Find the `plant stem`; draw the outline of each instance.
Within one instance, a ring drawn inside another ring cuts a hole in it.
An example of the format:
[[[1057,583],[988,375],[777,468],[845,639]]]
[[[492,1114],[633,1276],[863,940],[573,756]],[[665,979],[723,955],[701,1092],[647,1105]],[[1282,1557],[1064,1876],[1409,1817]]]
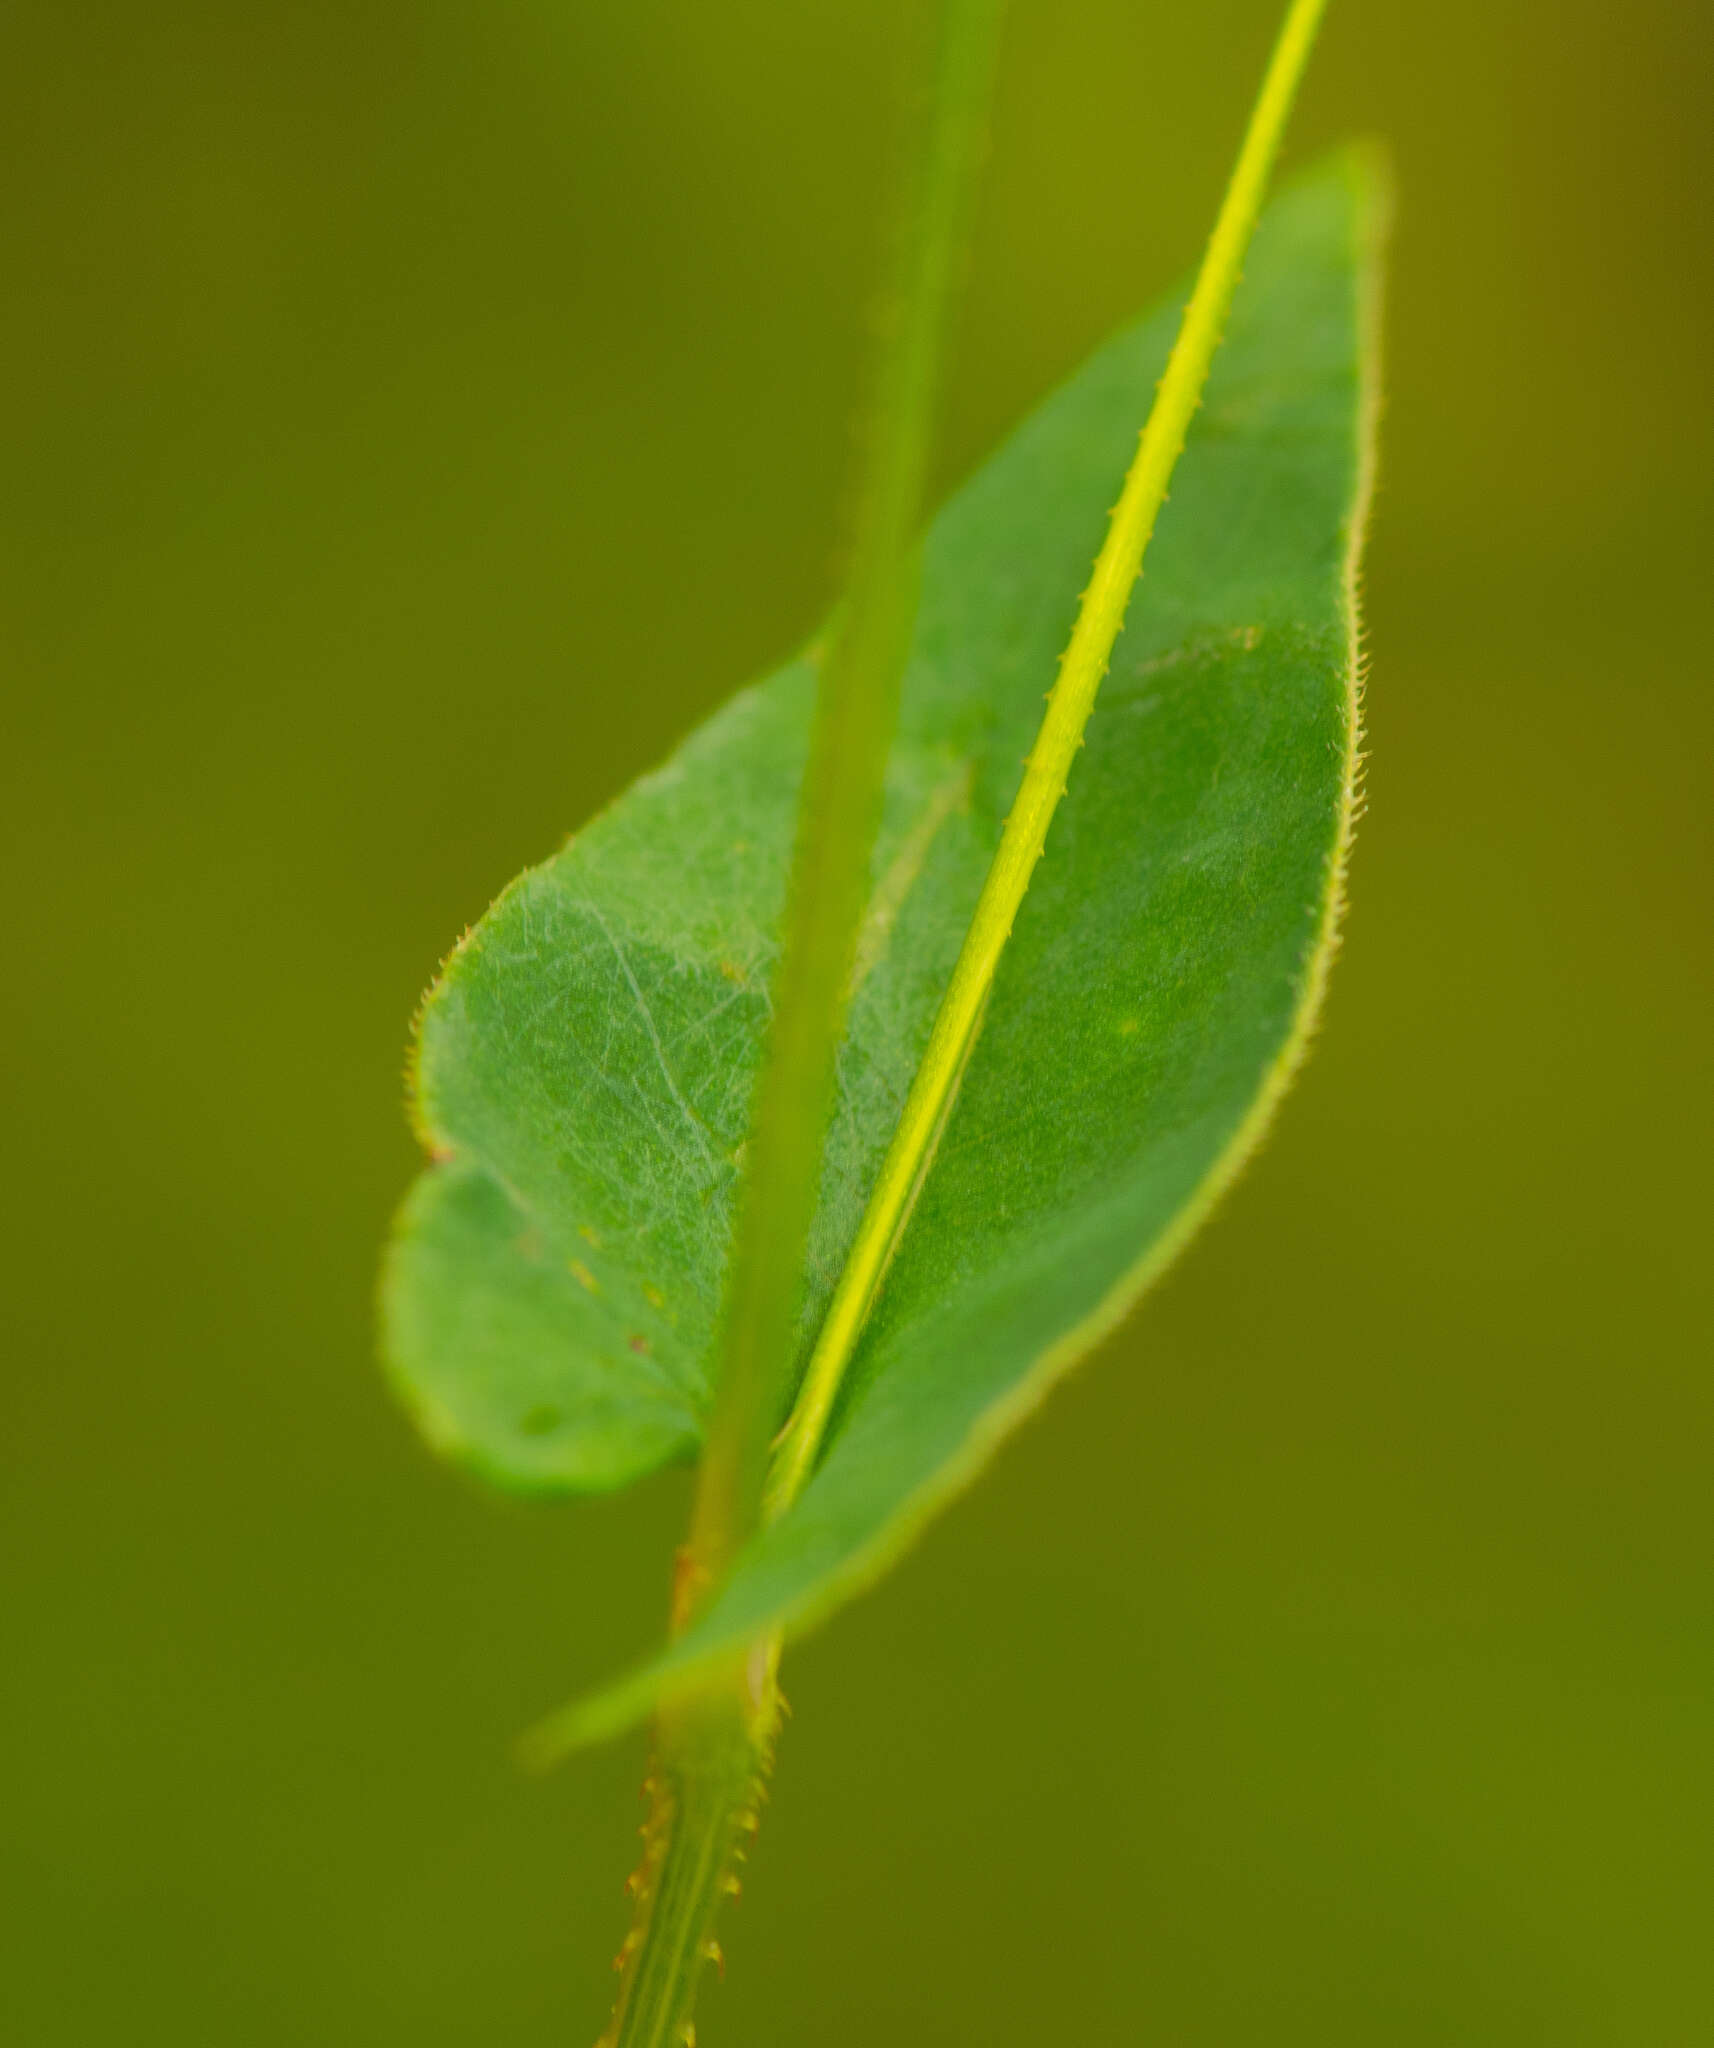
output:
[[[640,1908],[615,1965],[623,1972],[614,2014],[597,2048],[681,2048],[694,2041],[692,2011],[703,1966],[721,1959],[711,1931],[721,1903],[739,1889],[735,1870],[755,1832],[771,1759],[777,1713],[770,1667],[718,1674],[708,1686],[671,1704],[659,1717],[642,1862],[630,1883]]]
[[[1218,345],[1293,97],[1311,48],[1326,0],[1291,1],[1190,301],[1061,663],[1044,720],[906,1104],[828,1311],[769,1477],[765,1509],[772,1520],[795,1500],[813,1469],[836,1394],[928,1165],[977,1035],[999,960],[1031,878],[1124,619],[1150,537]]]
[[[914,620],[924,478],[950,299],[966,230],[997,46],[1002,0],[946,0],[931,123],[883,329],[866,460],[857,501],[846,597],[821,664],[768,1049],[754,1107],[722,1334],[721,1363],[689,1531],[674,1587],[672,1632],[682,1632],[760,1523],[771,1442],[787,1400],[807,1243],[819,1189],[824,1142],[903,670]],[[756,1821],[781,1710],[775,1680],[779,1639],[771,1637],[660,1710],[635,1922],[620,1954],[621,1987],[603,2048],[682,2048],[695,2041],[692,2011],[703,1961],[717,1954],[711,1928]]]
[[[900,686],[915,610],[923,482],[949,302],[969,211],[997,40],[1000,0],[948,0],[930,136],[883,332],[866,463],[857,502],[846,598],[821,666],[767,1057],[756,1097],[723,1329],[723,1352],[688,1544],[698,1587],[712,1586],[758,1525],[770,1443],[781,1420],[792,1366],[805,1251],[819,1188],[823,1143]]]

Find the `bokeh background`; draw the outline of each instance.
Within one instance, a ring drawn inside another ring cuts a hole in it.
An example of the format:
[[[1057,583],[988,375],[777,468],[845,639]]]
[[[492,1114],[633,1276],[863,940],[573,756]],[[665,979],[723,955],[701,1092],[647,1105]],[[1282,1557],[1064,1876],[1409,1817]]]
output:
[[[517,1729],[654,1638],[687,1489],[677,1473],[617,1502],[533,1511],[484,1497],[417,1447],[371,1362],[374,1256],[414,1161],[401,1110],[402,1044],[418,990],[490,895],[803,634],[829,600],[898,87],[922,8],[905,0],[13,0],[0,27],[0,839],[5,845],[0,1827],[0,2037],[11,2043],[556,2043],[592,2039],[604,2019],[643,1758],[638,1740],[531,1783],[508,1760]],[[1391,142],[1398,178],[1384,467],[1370,562],[1372,795],[1324,1040],[1270,1147],[1184,1265],[883,1588],[793,1655],[777,1797],[702,2031],[708,2043],[1687,2043],[1714,2040],[1714,1593],[1709,518],[1714,432],[1714,14],[1699,0],[1454,0],[1433,9],[1336,0],[1289,157],[1365,130]],[[1016,0],[941,466],[954,478],[1097,339],[1195,260],[1273,28],[1274,0]]]

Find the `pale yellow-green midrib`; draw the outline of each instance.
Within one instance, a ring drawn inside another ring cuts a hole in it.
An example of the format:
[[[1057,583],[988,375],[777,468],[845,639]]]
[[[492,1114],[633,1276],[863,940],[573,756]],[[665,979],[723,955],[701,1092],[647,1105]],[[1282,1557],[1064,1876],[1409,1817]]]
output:
[[[815,1345],[793,1413],[781,1435],[769,1476],[764,1518],[774,1520],[796,1499],[812,1470],[837,1393],[977,1032],[983,1006],[1079,747],[1173,472],[1217,349],[1289,110],[1326,0],[1292,0],[1191,298],[1082,603],[1037,739],[909,1095]]]

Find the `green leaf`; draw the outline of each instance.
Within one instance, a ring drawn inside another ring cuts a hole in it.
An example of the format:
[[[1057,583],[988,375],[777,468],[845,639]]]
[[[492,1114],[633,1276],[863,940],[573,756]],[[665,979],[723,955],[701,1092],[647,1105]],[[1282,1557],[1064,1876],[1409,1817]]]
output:
[[[1000,968],[955,1109],[845,1381],[815,1476],[667,1654],[580,1714],[570,1734],[596,1735],[645,1710],[660,1689],[768,1628],[804,1626],[877,1574],[1065,1368],[1115,1323],[1191,1232],[1252,1147],[1301,1054],[1326,974],[1353,811],[1357,746],[1355,565],[1368,473],[1375,199],[1366,165],[1347,155],[1290,190],[1267,214],[1086,742]],[[508,1485],[540,1491],[615,1487],[699,1441],[733,1204],[779,926],[813,685],[814,650],[734,701],[549,862],[516,881],[449,961],[420,1021],[416,1108],[436,1163],[405,1203],[383,1281],[390,1369],[434,1443]],[[806,1354],[891,1134],[992,855],[1091,559],[1172,340],[1180,294],[1094,355],[951,500],[932,527],[799,1324]]]

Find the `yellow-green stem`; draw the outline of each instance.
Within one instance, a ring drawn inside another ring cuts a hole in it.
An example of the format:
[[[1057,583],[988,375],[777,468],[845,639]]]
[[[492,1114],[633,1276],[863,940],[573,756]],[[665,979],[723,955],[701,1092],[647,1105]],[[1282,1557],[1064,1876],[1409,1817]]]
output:
[[[902,674],[914,619],[924,476],[949,303],[970,206],[997,41],[1002,0],[947,0],[931,129],[885,322],[866,461],[858,495],[846,597],[821,663],[767,1056],[757,1092],[723,1322],[722,1352],[688,1544],[692,1610],[758,1526],[770,1447],[787,1398],[807,1241],[819,1189],[823,1143]]]
[[[968,220],[1003,0],[946,0],[933,114],[880,353],[870,440],[858,499],[846,598],[821,663],[768,1051],[756,1098],[727,1299],[715,1405],[702,1456],[688,1540],[679,1561],[670,1621],[675,1634],[687,1625],[760,1521],[770,1446],[787,1394],[806,1245],[816,1203],[837,1052],[868,890],[873,843],[916,602],[918,541],[931,421],[952,287]],[[619,1960],[621,1986],[603,2048],[687,2048],[699,1978],[714,1949],[713,1924],[757,1817],[779,1712],[776,1637],[716,1670],[658,1714],[644,1859],[632,1883],[638,1908]]]
[[[597,2048],[683,2048],[695,2039],[692,2017],[699,1982],[708,1962],[721,1960],[712,1930],[721,1905],[740,1888],[737,1872],[760,1820],[778,1713],[771,1663],[763,1660],[713,1673],[703,1686],[663,1708],[657,1726],[642,1860],[630,1883],[638,1909],[616,1962],[621,1982],[611,2021]]]

